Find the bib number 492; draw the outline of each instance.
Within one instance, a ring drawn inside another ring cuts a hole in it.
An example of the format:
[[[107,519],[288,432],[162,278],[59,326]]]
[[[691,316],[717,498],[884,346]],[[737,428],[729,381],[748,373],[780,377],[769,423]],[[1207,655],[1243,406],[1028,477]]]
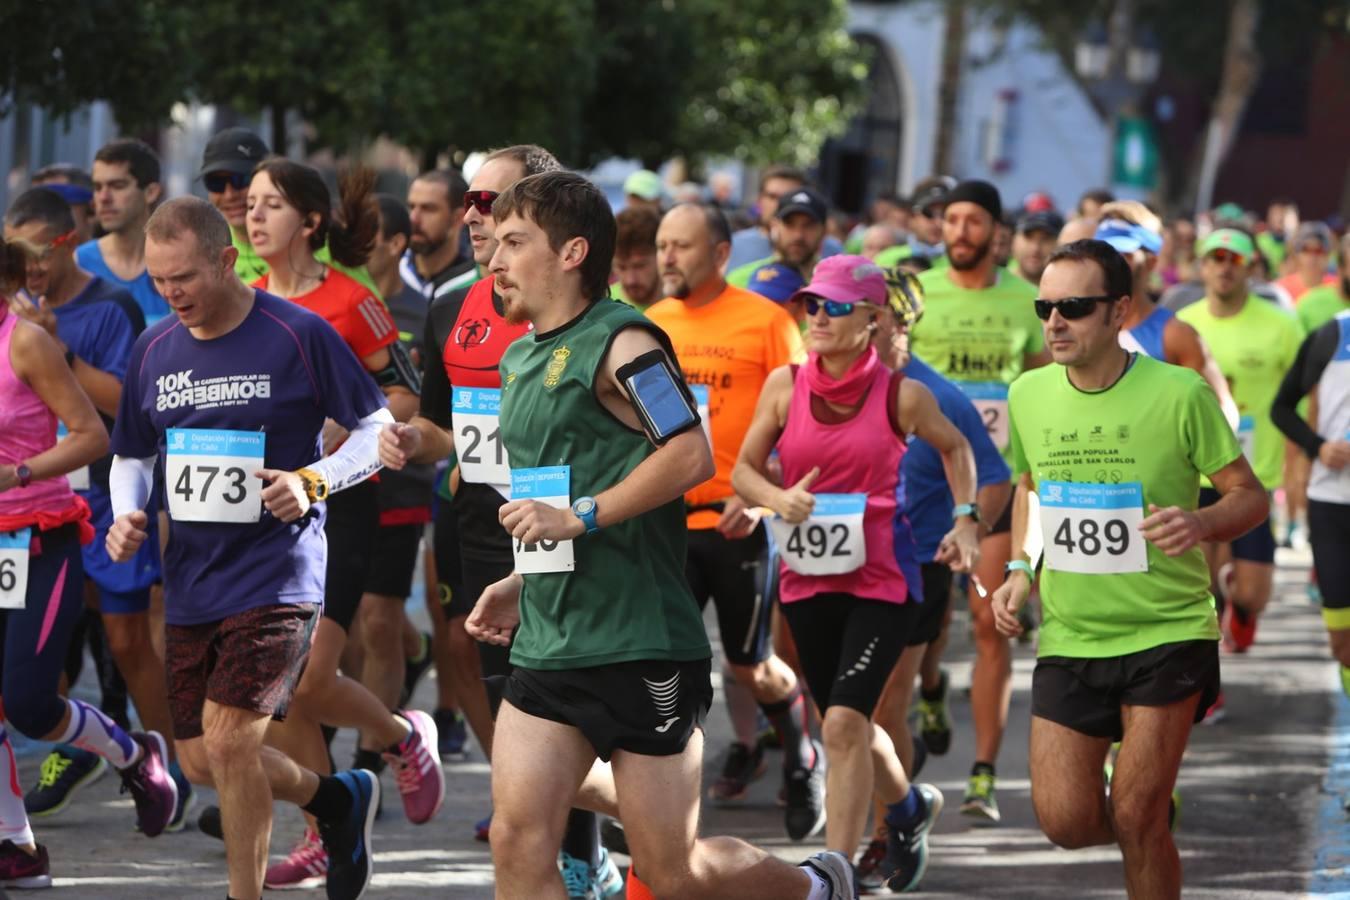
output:
[[[867,496],[863,494],[817,494],[812,515],[803,522],[789,523],[778,516],[769,519],[769,527],[779,548],[780,557],[789,570],[799,574],[816,576],[844,574],[860,568],[866,563],[866,545],[864,523]]]
[[[847,546],[850,534],[849,527],[842,523],[835,523],[828,526],[817,524],[801,524],[794,527],[785,548],[788,553],[799,558],[808,557],[821,559],[828,555],[832,557],[848,557],[854,555],[852,550]]]

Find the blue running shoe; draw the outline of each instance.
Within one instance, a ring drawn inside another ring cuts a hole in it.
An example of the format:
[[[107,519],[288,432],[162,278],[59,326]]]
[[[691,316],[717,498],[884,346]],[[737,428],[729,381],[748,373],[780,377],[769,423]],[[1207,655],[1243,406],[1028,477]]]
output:
[[[328,900],[358,900],[364,893],[372,878],[371,834],[380,794],[379,779],[368,770],[359,769],[340,772],[334,775],[351,793],[353,801],[346,815],[340,820],[330,821],[318,820],[318,829],[323,845],[329,856],[329,867],[326,885]]]
[[[608,900],[622,895],[625,888],[623,876],[609,854],[608,850],[602,847],[600,851],[600,862],[598,867],[591,871],[591,883],[594,896],[600,900]]]

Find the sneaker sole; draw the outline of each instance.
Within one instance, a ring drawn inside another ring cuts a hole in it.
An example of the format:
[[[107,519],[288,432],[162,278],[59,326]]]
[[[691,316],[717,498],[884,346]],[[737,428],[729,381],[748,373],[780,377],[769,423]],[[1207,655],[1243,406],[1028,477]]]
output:
[[[41,875],[30,876],[0,881],[0,887],[18,889],[40,889],[52,887],[53,882],[49,873]]]
[[[281,891],[302,890],[311,890],[324,887],[327,876],[313,876],[300,881],[288,884],[277,884],[265,881],[263,886],[267,890]]]
[[[45,818],[57,815],[68,807],[79,790],[97,781],[107,772],[109,765],[106,760],[101,757],[96,757],[98,764],[81,778],[74,783],[59,803],[42,811],[26,811],[29,818]]]

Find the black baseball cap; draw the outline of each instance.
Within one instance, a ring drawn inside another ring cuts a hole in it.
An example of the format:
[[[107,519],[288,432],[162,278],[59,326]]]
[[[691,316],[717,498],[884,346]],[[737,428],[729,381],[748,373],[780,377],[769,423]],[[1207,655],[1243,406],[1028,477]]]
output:
[[[269,155],[269,148],[257,134],[243,127],[232,127],[220,131],[211,138],[205,149],[199,177],[215,172],[251,173],[258,164]]]
[[[822,223],[826,221],[828,214],[828,206],[824,198],[812,188],[802,187],[787,194],[781,198],[775,215],[779,219],[785,219],[790,215],[796,213],[804,213],[810,216],[816,221]]]
[[[1024,234],[1038,231],[1046,233],[1052,236],[1057,236],[1063,228],[1065,223],[1064,216],[1052,209],[1025,213],[1017,223],[1017,232]]]
[[[984,209],[996,220],[1002,219],[1002,207],[1000,195],[997,188],[988,182],[980,180],[967,180],[959,183],[948,192],[944,199],[944,207],[959,202],[971,202]]]
[[[916,185],[910,206],[915,210],[922,212],[934,205],[943,203],[949,191],[957,185],[956,180],[950,176],[944,175],[936,175],[925,179]]]

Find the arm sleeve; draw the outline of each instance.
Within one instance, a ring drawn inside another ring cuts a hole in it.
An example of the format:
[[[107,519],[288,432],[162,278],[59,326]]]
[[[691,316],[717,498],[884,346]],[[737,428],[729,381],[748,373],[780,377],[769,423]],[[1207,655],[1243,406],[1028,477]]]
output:
[[[434,303],[429,309],[425,327],[423,377],[419,414],[441,428],[451,428],[451,416],[450,411],[452,386],[444,366],[443,345],[437,324],[442,317],[443,308]]]
[[[378,436],[383,426],[394,424],[395,420],[387,408],[381,408],[362,418],[338,450],[331,455],[315,462],[309,468],[321,474],[328,483],[330,492],[337,492],[354,485],[368,478],[381,468],[378,452]]]
[[[154,478],[155,457],[141,458],[118,456],[113,457],[109,473],[109,491],[114,519],[124,514],[144,509],[150,497]]]
[[[1316,431],[1297,411],[1297,405],[1319,382],[1326,367],[1335,353],[1339,339],[1339,324],[1333,321],[1315,331],[1303,341],[1292,365],[1284,377],[1272,405],[1271,414],[1272,421],[1287,438],[1299,446],[1308,457],[1315,459],[1324,440]]]

